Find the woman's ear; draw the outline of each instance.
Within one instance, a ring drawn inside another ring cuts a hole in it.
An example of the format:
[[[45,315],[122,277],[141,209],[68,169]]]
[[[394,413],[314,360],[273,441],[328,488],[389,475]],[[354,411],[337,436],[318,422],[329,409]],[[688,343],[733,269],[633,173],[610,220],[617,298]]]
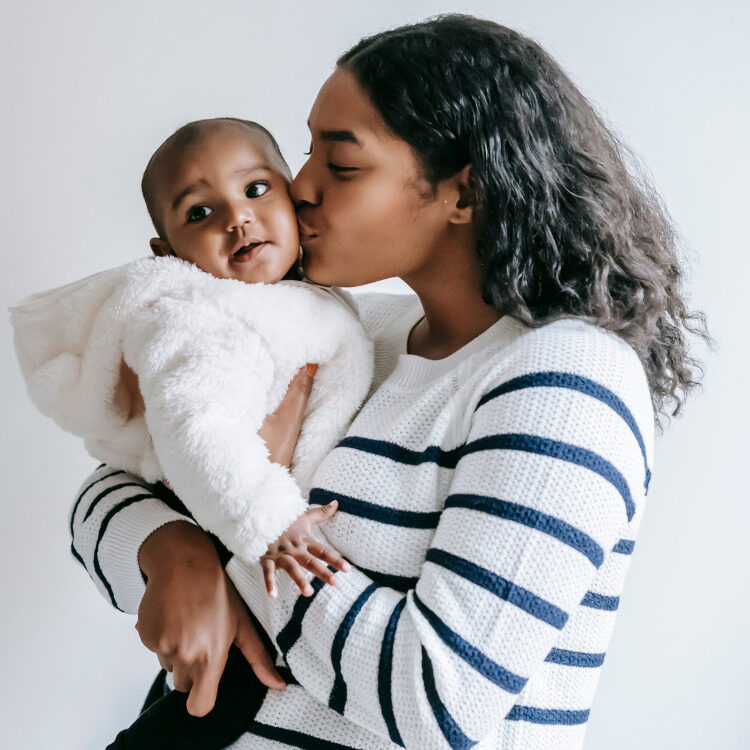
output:
[[[455,224],[467,224],[472,222],[476,216],[477,200],[471,165],[467,165],[446,181],[450,196],[446,202],[449,211],[448,222]]]
[[[176,255],[167,241],[157,237],[158,238],[152,238],[149,243],[153,254],[158,257],[172,256]]]

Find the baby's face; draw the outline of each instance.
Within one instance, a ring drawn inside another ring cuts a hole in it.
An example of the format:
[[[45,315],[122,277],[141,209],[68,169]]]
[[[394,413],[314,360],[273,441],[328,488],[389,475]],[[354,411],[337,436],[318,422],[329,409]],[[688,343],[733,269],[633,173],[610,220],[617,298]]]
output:
[[[288,192],[288,182],[277,155],[267,153],[260,138],[243,128],[227,127],[207,135],[188,148],[175,163],[169,165],[160,172],[158,202],[166,240],[152,239],[152,248],[157,255],[173,254],[220,278],[232,278],[247,282],[274,283],[282,278],[296,262],[300,248],[294,207]]]

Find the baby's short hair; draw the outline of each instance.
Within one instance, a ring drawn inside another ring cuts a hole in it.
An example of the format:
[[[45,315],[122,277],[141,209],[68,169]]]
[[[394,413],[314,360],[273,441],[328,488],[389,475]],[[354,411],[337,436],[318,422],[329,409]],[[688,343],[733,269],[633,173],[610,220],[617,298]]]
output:
[[[142,176],[141,189],[147,209],[159,238],[166,239],[157,204],[157,173],[162,159],[168,154],[171,159],[179,158],[186,149],[205,136],[214,128],[231,123],[247,127],[260,134],[270,148],[279,158],[287,177],[291,180],[291,172],[273,135],[264,127],[257,122],[233,117],[220,117],[192,121],[180,127],[161,144],[150,158]]]

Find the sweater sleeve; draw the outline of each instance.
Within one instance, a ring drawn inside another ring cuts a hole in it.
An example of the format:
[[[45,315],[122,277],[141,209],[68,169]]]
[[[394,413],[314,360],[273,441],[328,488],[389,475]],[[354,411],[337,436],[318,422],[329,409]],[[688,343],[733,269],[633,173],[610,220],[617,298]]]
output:
[[[407,748],[467,748],[496,731],[504,716],[525,709],[520,692],[554,646],[574,610],[583,604],[598,568],[632,519],[648,478],[640,432],[625,415],[643,415],[647,391],[642,370],[633,356],[631,371],[617,374],[643,384],[634,410],[601,395],[610,391],[574,374],[563,387],[529,387],[529,374],[508,382],[503,376],[485,381],[471,418],[466,442],[455,451],[459,457],[438,525],[416,584],[405,593],[376,583],[358,569],[341,575],[335,588],[313,581],[314,595],[305,599],[287,576],[279,576],[278,599],[266,598],[258,566],[249,568],[242,587],[255,614],[268,629],[297,680],[317,699],[360,725]],[[592,384],[588,393],[571,385]]]
[[[135,475],[101,464],[82,484],[72,508],[69,518],[72,539],[71,552],[87,571],[101,594],[117,609],[132,614],[136,614],[145,589],[145,583],[138,564],[138,553],[140,546],[150,534],[164,524],[177,520],[193,522],[177,502],[169,503],[169,497],[159,498],[154,488]]]

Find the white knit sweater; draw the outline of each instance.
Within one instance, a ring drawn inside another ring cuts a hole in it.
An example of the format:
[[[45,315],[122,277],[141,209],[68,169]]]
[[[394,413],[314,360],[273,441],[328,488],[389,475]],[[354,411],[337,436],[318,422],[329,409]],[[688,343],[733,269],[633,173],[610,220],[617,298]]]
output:
[[[405,353],[408,333],[423,313],[416,298],[385,295],[357,296],[362,321],[375,342],[375,389],[341,443],[325,459],[314,477],[310,503],[339,499],[339,514],[323,528],[328,540],[354,564],[335,587],[315,585],[315,597],[303,598],[285,573],[280,576],[278,600],[267,598],[259,568],[231,559],[226,572],[271,635],[299,684],[267,696],[250,729],[232,748],[462,748],[536,750],[580,748],[645,501],[652,461],[653,415],[645,373],[634,351],[617,336],[580,321],[558,321],[533,330],[505,317],[449,358],[433,361]],[[145,587],[136,561],[139,544],[157,527],[179,516],[131,477],[102,466],[86,482],[70,516],[74,551],[101,591],[116,607],[135,614]]]

